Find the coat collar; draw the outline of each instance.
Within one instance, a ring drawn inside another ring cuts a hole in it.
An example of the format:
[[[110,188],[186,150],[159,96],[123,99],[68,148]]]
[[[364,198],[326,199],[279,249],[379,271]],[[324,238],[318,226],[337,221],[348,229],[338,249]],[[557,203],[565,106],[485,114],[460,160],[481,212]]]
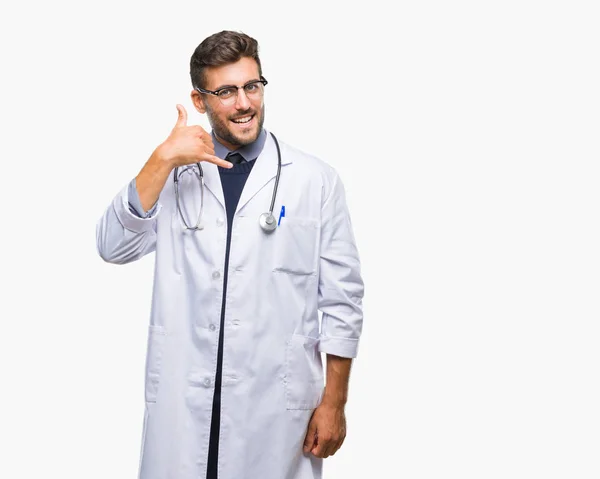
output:
[[[267,136],[267,131],[263,128],[255,141],[247,145],[242,146],[234,150],[236,152],[241,154],[246,161],[250,161],[257,158],[263,149]],[[218,140],[213,130],[211,133],[215,152],[215,156],[224,159],[231,151]]]
[[[270,133],[266,131],[267,137],[262,151],[258,157],[254,165],[245,184],[238,203],[236,213],[242,209],[252,198],[276,176],[278,167],[278,159],[277,150],[274,139]],[[217,166],[211,163],[203,162],[204,180],[206,187],[214,196],[225,210],[225,203],[219,171]],[[280,143],[282,166],[292,163],[291,154],[285,154],[285,147]]]

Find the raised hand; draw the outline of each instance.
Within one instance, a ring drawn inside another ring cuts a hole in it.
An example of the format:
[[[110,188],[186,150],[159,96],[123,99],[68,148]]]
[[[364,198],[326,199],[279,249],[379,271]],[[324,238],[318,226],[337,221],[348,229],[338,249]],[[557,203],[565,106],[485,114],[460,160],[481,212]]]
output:
[[[232,164],[215,156],[214,153],[214,147],[211,135],[198,125],[187,125],[188,116],[185,108],[181,105],[177,103],[178,117],[176,123],[168,138],[158,147],[158,151],[161,157],[173,167],[178,167],[204,161],[209,162],[227,168],[232,168]]]

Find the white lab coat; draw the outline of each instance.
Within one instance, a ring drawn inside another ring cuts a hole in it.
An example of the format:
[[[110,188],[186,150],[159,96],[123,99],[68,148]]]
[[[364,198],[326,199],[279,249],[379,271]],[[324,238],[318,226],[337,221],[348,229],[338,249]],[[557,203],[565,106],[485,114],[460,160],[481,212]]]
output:
[[[280,141],[283,166],[274,211],[275,218],[285,204],[285,215],[276,231],[266,235],[259,226],[259,215],[269,209],[277,167],[277,154],[274,141],[268,134],[265,146],[247,180],[234,216],[229,264],[225,314],[219,458],[219,479],[319,479],[322,474],[322,460],[301,451],[310,417],[323,395],[324,369],[320,352],[355,358],[362,327],[363,286],[358,257],[342,184],[336,172],[327,164]],[[160,195],[158,208],[151,218],[142,219],[129,212],[126,186],[113,200],[97,225],[97,248],[104,261],[119,264],[129,263],[155,250],[155,271],[146,363],[145,410],[140,467],[140,479],[205,479],[221,312],[227,221],[218,167],[204,162],[205,189],[202,231],[184,232],[176,209],[172,173]],[[179,191],[188,224],[195,224],[201,195],[196,176],[185,172]]]

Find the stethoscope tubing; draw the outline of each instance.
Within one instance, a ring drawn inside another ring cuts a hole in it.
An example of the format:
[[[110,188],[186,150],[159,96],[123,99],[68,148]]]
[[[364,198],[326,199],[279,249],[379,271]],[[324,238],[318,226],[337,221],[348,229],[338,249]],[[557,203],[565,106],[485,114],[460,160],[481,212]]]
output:
[[[175,167],[173,174],[176,199],[176,204],[179,215],[183,223],[185,230],[190,230],[195,231],[204,229],[201,223],[203,214],[204,200],[204,179],[203,170],[200,162],[196,163],[199,172],[198,177],[200,185],[201,199],[200,210],[196,226],[191,227],[187,223],[185,219],[180,206],[179,187],[179,180],[178,167]],[[278,141],[272,132],[270,133],[276,145],[278,159],[278,167],[269,211],[262,214],[259,223],[262,229],[266,232],[271,232],[277,226],[268,228],[268,225],[263,225],[263,217],[267,218],[274,219],[273,214],[274,207],[278,190],[278,186],[281,173],[281,168],[282,164],[280,147]],[[266,224],[272,224],[269,220]]]

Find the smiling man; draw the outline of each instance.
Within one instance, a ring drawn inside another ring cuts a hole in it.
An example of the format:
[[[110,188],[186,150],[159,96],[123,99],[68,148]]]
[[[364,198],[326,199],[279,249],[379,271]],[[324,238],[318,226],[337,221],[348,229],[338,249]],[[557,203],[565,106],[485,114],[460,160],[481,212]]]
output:
[[[363,285],[358,255],[341,180],[331,165],[280,141],[263,127],[265,118],[264,93],[268,83],[262,73],[257,41],[243,33],[223,31],[206,38],[196,49],[191,58],[192,101],[198,112],[207,115],[212,131],[188,123],[185,107],[177,105],[178,119],[168,138],[157,147],[136,177],[116,195],[97,225],[97,248],[104,261],[124,265],[155,251],[154,283],[146,363],[144,425],[140,479],[321,479],[323,459],[336,453],[346,436],[345,409],[352,358],[356,357],[362,328]],[[326,381],[321,356],[326,354]]]
[[[257,53],[256,58],[250,57],[243,57],[234,63],[223,65],[210,65],[223,60],[212,59],[211,64],[206,59],[211,57],[203,56],[201,48],[215,48],[211,44],[199,46],[191,63],[191,69],[192,81],[200,85],[218,85],[213,89],[196,87],[192,94],[192,98],[197,109],[202,113],[206,113],[217,141],[229,149],[234,150],[240,147],[255,142],[262,130],[264,121],[264,105],[262,101],[264,88],[267,82],[261,75],[261,69]],[[244,95],[238,95],[238,88],[234,82],[242,78],[248,79],[243,85]],[[214,98],[207,97],[205,102],[206,95],[211,95],[220,99],[220,102],[214,102]]]

